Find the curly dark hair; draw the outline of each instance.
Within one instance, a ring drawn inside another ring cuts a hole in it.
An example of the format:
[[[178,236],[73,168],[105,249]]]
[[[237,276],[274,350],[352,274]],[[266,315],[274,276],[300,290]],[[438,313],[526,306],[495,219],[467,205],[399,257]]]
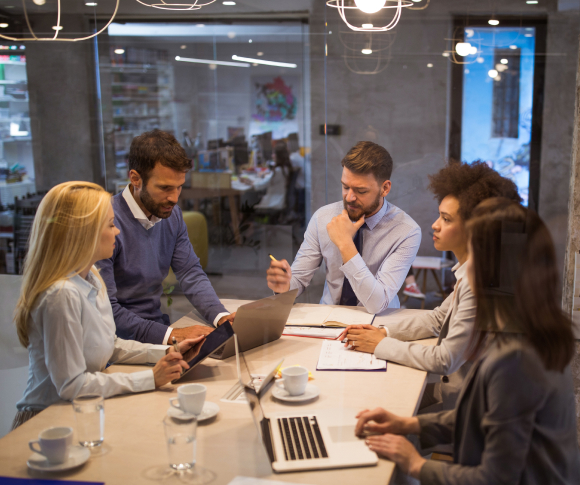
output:
[[[485,162],[477,161],[470,164],[451,160],[446,166],[435,174],[429,176],[430,183],[428,188],[432,191],[439,203],[450,194],[459,200],[459,215],[465,221],[470,218],[475,207],[484,200],[493,197],[503,197],[518,203],[522,202],[514,182],[504,177],[488,166]]]

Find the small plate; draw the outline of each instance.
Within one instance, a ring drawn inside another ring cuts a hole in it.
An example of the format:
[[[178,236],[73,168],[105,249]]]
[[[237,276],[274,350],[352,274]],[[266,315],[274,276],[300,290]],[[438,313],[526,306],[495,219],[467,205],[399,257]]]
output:
[[[90,458],[91,454],[90,449],[80,446],[72,446],[70,450],[69,457],[64,463],[56,464],[50,464],[46,457],[38,453],[33,453],[29,458],[27,462],[28,467],[34,470],[43,471],[61,471],[71,469],[79,466],[85,463]]]
[[[204,404],[204,405],[200,414],[196,416],[198,422],[204,421],[210,419],[214,417],[219,413],[220,409],[216,403],[207,401]],[[189,417],[190,415],[172,406],[170,406],[167,412],[168,416],[179,419],[182,418]]]
[[[305,391],[302,395],[292,396],[286,390],[276,386],[273,387],[272,394],[275,398],[282,401],[291,402],[301,402],[311,400],[319,396],[320,392],[319,388],[316,385],[308,383],[306,387]]]

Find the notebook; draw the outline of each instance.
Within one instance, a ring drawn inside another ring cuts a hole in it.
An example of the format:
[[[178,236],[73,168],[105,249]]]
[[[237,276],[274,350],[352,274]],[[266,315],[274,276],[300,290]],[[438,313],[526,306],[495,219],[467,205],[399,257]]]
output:
[[[349,325],[353,325],[372,324],[375,315],[367,313],[364,309],[359,310],[343,307],[336,307],[328,305],[310,306],[295,305],[292,309],[285,326],[298,326],[303,327],[307,326],[314,327],[345,327]]]

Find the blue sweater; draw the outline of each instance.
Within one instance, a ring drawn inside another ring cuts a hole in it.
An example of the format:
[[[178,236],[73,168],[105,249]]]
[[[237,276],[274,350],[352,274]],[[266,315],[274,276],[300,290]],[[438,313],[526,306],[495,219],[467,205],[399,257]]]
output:
[[[229,313],[221,303],[202,268],[199,259],[195,254],[190,242],[180,208],[175,206],[170,217],[159,222],[147,231],[133,215],[121,193],[113,197],[112,202],[115,215],[115,225],[120,229],[112,258],[97,262],[102,277],[106,284],[113,311],[118,337],[125,339],[131,339],[146,343],[162,344],[169,322],[169,317],[160,311],[160,299],[163,290],[162,283],[172,268],[186,297],[208,322],[212,322],[219,313],[225,312]]]

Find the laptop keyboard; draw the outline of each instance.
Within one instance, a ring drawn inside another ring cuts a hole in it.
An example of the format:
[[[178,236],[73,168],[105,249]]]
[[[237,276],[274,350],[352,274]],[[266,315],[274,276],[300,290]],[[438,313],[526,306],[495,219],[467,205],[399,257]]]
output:
[[[329,458],[326,449],[317,421],[316,417],[312,416],[304,417],[277,418],[282,441],[284,446],[284,453],[287,461],[310,459]]]

